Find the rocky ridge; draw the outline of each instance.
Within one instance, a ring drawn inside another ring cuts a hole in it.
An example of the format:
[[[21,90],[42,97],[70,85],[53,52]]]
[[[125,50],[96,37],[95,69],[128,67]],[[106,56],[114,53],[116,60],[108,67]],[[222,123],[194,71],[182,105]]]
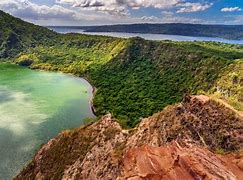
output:
[[[141,123],[135,128],[130,130],[123,130],[110,114],[105,116],[98,122],[76,129],[63,132],[41,148],[32,161],[15,179],[107,179],[127,179],[131,180],[140,179],[239,179],[243,178],[243,155],[241,150],[243,146],[243,118],[229,108],[204,96],[187,96],[182,103],[172,106],[167,107],[162,111],[148,118],[143,119]],[[215,152],[219,152],[224,155],[215,154]]]

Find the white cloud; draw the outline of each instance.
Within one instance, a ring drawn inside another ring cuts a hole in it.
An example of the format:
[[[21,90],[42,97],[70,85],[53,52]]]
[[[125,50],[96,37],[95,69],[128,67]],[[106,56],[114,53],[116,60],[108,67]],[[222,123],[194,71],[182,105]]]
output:
[[[23,18],[27,18],[30,17],[34,19],[41,19],[58,18],[73,19],[75,16],[75,12],[69,9],[63,7],[59,5],[54,5],[50,7],[45,5],[42,5],[40,6],[27,0],[23,1],[24,0],[1,0],[0,3],[0,9],[4,10],[12,14]]]
[[[115,15],[130,15],[129,11],[128,10],[129,8],[134,9],[146,8],[150,7],[160,9],[166,9],[175,7],[180,9],[176,12],[179,13],[183,13],[194,12],[203,11],[209,8],[214,4],[212,3],[195,3],[187,2],[184,0],[132,0],[56,0],[56,3],[63,4],[69,4],[73,7],[79,7],[83,9],[92,9],[101,12],[103,12]]]
[[[76,1],[72,0],[56,0],[56,3],[65,4],[74,3]]]
[[[71,4],[76,7],[89,7],[112,6],[117,6],[117,7],[121,6],[125,6],[133,8],[147,7],[162,8],[166,8],[171,7],[182,1],[183,0],[147,0],[149,1],[141,0],[56,0],[57,3],[66,4]]]
[[[243,11],[243,9],[239,7],[224,7],[226,8],[222,8],[221,11],[224,12],[230,12]]]
[[[140,19],[144,21],[151,22],[155,22],[159,20],[159,18],[155,16],[142,16]]]
[[[229,16],[225,16],[225,21],[224,22],[225,24],[234,25],[242,25],[243,23],[243,15],[227,15]]]
[[[89,10],[93,10],[95,11],[104,13],[109,15],[120,16],[129,16],[130,14],[128,10],[124,7],[120,6],[122,7],[111,6],[107,7],[108,6],[102,6],[98,7],[90,7],[86,9]]]
[[[81,25],[106,24],[129,23],[157,22],[161,23],[172,22],[181,22],[198,23],[202,20],[195,18],[191,18],[179,16],[175,16],[172,10],[178,9],[177,13],[203,11],[210,7],[213,4],[201,3],[189,3],[184,0],[55,0],[56,4],[51,6],[43,5],[39,5],[34,3],[29,0],[0,0],[0,9],[31,22],[43,25]],[[161,9],[162,13],[160,17],[156,17],[152,15],[143,16],[139,17],[135,17],[131,14],[132,10],[135,11],[139,10],[141,8],[146,8],[149,7]]]
[[[94,10],[99,12],[103,12],[107,14],[125,16],[131,15],[130,14],[128,10],[129,8],[134,9],[139,9],[142,7],[148,8],[149,7],[157,8],[162,9],[172,7],[176,5],[178,3],[182,1],[183,0],[169,0],[171,1],[165,0],[151,0],[147,1],[143,0],[56,0],[56,3],[63,4],[69,4],[73,7],[78,7],[82,9]]]
[[[58,23],[67,22],[73,22],[71,23],[78,22],[86,22],[99,20],[104,19],[104,17],[96,13],[88,12],[85,11],[81,12],[70,8],[66,8],[60,5],[46,6],[48,5],[38,5],[29,1],[30,0],[0,0],[0,9],[5,11],[13,15],[24,19],[25,20],[39,24],[44,24],[53,25],[53,23],[58,24]]]
[[[203,19],[193,18],[179,16],[176,16],[172,13],[163,13],[162,12],[163,16],[160,21],[164,23],[189,23],[193,24],[198,23],[207,23],[202,20]]]
[[[28,0],[0,0],[0,9],[13,15],[21,18],[27,21],[42,25],[81,25],[104,24],[114,24],[118,22],[126,23],[127,22],[131,22],[135,19],[130,18],[128,11],[124,7],[116,8],[109,7],[109,9],[104,9],[107,7],[102,7],[101,9],[97,10],[96,7],[91,7],[93,8],[79,10],[78,8],[71,8],[61,6],[61,4],[57,4],[52,6],[40,5],[33,3]],[[119,13],[121,16],[116,17],[111,15],[116,15]],[[102,13],[96,11],[103,11]],[[123,16],[127,16],[126,18]],[[67,0],[64,1],[68,2]]]
[[[173,15],[174,13],[170,11],[162,11],[161,14],[164,15]]]
[[[233,24],[243,24],[243,15],[239,15],[234,17],[234,21]]]
[[[207,4],[197,3],[192,3],[189,2],[185,3],[177,4],[178,8],[179,6],[180,8],[181,9],[177,10],[177,13],[188,13],[193,12],[204,11],[209,8],[214,4],[212,3],[209,4],[205,3]]]

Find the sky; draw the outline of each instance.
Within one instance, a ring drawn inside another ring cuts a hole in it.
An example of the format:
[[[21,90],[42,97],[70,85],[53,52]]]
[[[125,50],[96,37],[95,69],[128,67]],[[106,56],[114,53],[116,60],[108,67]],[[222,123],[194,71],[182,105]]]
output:
[[[243,24],[243,0],[0,0],[0,9],[24,20],[37,24],[46,26],[51,25],[81,26],[88,25],[121,24],[142,23],[185,23],[208,24]]]

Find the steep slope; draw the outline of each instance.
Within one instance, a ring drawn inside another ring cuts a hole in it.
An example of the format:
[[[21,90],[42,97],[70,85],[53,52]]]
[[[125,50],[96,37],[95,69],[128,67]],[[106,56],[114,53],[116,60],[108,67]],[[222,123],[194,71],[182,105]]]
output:
[[[242,162],[242,158],[238,158],[231,155],[231,156],[236,162],[228,161],[223,157],[220,158],[214,154],[207,150],[194,145],[189,143],[180,143],[176,141],[160,147],[154,147],[146,145],[138,148],[134,148],[130,150],[126,153],[123,161],[124,165],[124,174],[122,175],[122,179],[130,179],[128,180],[136,179],[140,180],[144,179],[153,180],[176,180],[183,179],[181,180],[212,179],[218,180],[229,179],[240,179],[243,173],[239,166],[239,163]]]
[[[31,179],[35,178],[40,179],[177,179],[182,176],[186,179],[236,179],[242,177],[243,173],[242,165],[243,161],[243,156],[240,150],[243,146],[243,118],[230,109],[212,100],[205,96],[189,96],[180,104],[168,107],[163,111],[143,120],[137,127],[128,131],[122,130],[119,124],[109,115],[105,116],[98,122],[87,126],[61,133],[58,137],[52,140],[41,148],[32,161],[15,179]],[[218,155],[212,152],[220,152],[231,153],[226,156]]]
[[[222,73],[212,89],[210,90],[214,97],[220,98],[229,102],[235,109],[243,112],[243,65],[242,60],[237,60],[232,64],[223,72]]]
[[[103,115],[110,112],[117,118],[124,127],[133,127],[138,123],[140,118],[150,116],[154,113],[159,111],[166,106],[180,101],[185,93],[194,94],[205,92],[212,94],[218,93],[219,97],[224,99],[232,105],[242,111],[242,97],[243,95],[241,90],[243,77],[241,72],[243,68],[243,50],[240,46],[234,45],[227,45],[215,43],[185,42],[184,43],[163,41],[157,42],[148,41],[138,38],[126,39],[121,39],[105,37],[98,37],[70,34],[56,46],[49,47],[37,47],[29,50],[24,56],[35,60],[31,67],[41,69],[56,70],[65,72],[88,78],[97,89],[96,95],[94,99],[94,104],[97,115]],[[231,76],[227,76],[228,72],[234,72],[238,78],[237,82],[233,80]],[[233,85],[226,87],[226,83],[220,83],[224,80]],[[230,91],[230,96],[221,92]],[[22,62],[21,55],[16,61]],[[234,89],[235,82],[239,88]]]
[[[235,68],[236,64],[235,57],[238,59],[243,57],[242,51],[238,51],[235,47],[230,48],[226,45],[219,45],[212,43],[185,43],[163,42],[152,42],[136,38],[130,40],[126,48],[121,53],[100,69],[92,79],[95,79],[95,84],[98,90],[94,101],[98,114],[104,114],[111,111],[118,119],[125,121],[128,126],[132,126],[136,125],[141,117],[147,117],[160,110],[170,104],[181,101],[184,94],[195,94],[212,90],[212,93],[219,90],[216,88],[218,80],[226,70],[238,74],[238,85],[242,88],[242,81],[243,77],[241,73],[243,66],[243,60],[237,61],[239,69]],[[237,91],[238,95],[235,99],[238,104],[242,104],[241,96],[243,96],[242,91]],[[235,95],[233,90],[231,96]],[[231,82],[231,78],[226,78]],[[226,89],[223,85],[221,89]],[[225,54],[223,51],[225,47]],[[230,91],[231,87],[227,89]]]
[[[20,19],[14,17],[0,10],[0,59],[3,58],[7,58],[12,57],[16,55],[20,52],[24,50],[28,47],[32,47],[38,44],[45,44],[50,43],[55,40],[55,38],[57,34],[51,31],[46,28],[35,25],[25,22]]]
[[[195,42],[147,41],[140,38],[125,39],[99,36],[92,36],[76,34],[67,34],[65,35],[57,34],[45,28],[39,27],[15,18],[5,13],[1,12],[1,27],[0,34],[3,34],[0,49],[0,58],[8,58],[9,61],[28,66],[33,69],[42,69],[70,73],[87,78],[96,88],[96,94],[93,102],[97,115],[101,116],[110,112],[117,118],[123,127],[133,127],[140,122],[141,118],[147,117],[159,111],[168,105],[181,101],[184,94],[210,94],[222,99],[227,102],[238,110],[243,111],[242,103],[243,99],[242,86],[243,88],[243,49],[241,45],[230,45],[217,43]]]

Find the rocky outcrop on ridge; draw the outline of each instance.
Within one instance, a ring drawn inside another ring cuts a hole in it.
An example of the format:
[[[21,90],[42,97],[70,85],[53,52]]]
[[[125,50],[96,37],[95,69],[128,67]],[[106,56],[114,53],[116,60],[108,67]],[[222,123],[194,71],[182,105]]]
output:
[[[205,96],[187,96],[182,103],[172,106],[167,107],[162,111],[148,118],[142,120],[136,128],[128,130],[123,130],[110,114],[105,116],[98,122],[76,129],[63,132],[41,148],[32,161],[15,179],[81,179],[94,180],[98,179],[111,180],[116,179],[120,180],[127,179],[131,180],[148,179],[171,179],[175,180],[180,179],[242,179],[243,175],[243,155],[241,150],[243,146],[243,118],[232,110],[217,102],[212,100]]]

